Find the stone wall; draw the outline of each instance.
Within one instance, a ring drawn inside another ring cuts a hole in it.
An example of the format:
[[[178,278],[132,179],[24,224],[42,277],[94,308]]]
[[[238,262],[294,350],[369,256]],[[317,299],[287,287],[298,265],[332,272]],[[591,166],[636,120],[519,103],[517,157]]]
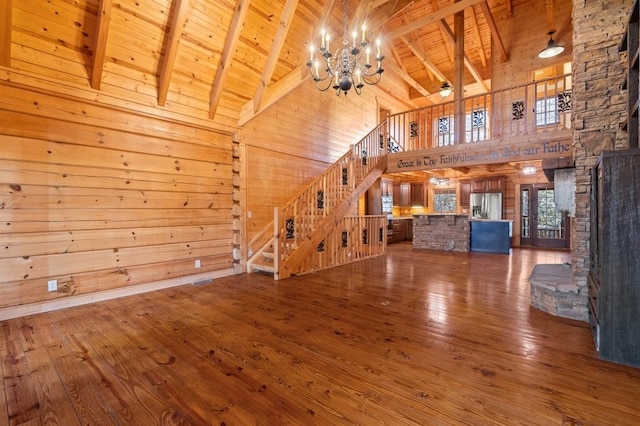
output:
[[[620,53],[618,48],[627,23],[632,2],[627,0],[573,0],[573,98],[574,156],[576,171],[576,214],[572,221],[571,230],[572,270],[575,283],[578,287],[578,293],[586,298],[587,292],[587,277],[589,269],[589,228],[591,177],[590,172],[602,150],[621,149],[628,146],[627,133],[621,130],[621,124],[626,120],[627,108],[627,94],[622,88],[626,73],[626,52]]]
[[[468,252],[470,247],[470,228],[468,215],[415,215],[413,221],[413,247],[421,249],[442,250],[462,252]]]

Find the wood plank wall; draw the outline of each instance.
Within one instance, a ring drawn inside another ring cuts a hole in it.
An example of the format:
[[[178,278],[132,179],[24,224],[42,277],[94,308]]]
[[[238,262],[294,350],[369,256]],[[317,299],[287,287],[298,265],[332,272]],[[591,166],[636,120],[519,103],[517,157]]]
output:
[[[232,136],[227,134],[90,103],[84,103],[7,84],[0,85],[0,214],[2,250],[0,263],[0,309],[123,288],[156,281],[183,282],[180,278],[232,273],[233,199]],[[47,291],[47,280],[58,279],[58,291]],[[195,259],[201,260],[201,268],[195,268]]]
[[[239,135],[241,142],[247,146],[246,211],[253,215],[246,221],[249,240],[273,220],[273,208],[288,201],[336,160],[348,151],[350,145],[355,144],[378,124],[378,108],[383,106],[395,113],[406,110],[406,104],[378,86],[366,86],[361,96],[351,93],[337,97],[334,92],[319,92],[311,80],[299,87],[280,102],[243,126]]]
[[[65,304],[68,297],[90,297],[110,291],[119,296],[135,286],[164,281],[171,284],[233,272],[234,247],[241,246],[272,220],[273,207],[291,198],[377,124],[380,105],[396,113],[408,109],[405,92],[393,92],[383,86],[365,87],[362,97],[352,93],[347,97],[318,91],[311,81],[300,86],[285,98],[240,129],[229,126],[230,121],[218,114],[214,120],[206,120],[206,110],[183,108],[177,102],[162,108],[134,86],[110,74],[99,92],[90,88],[87,81],[56,74],[54,65],[39,68],[34,61],[39,54],[46,63],[78,59],[68,55],[58,58],[62,50],[30,39],[30,55],[14,45],[12,67],[3,69],[0,78],[0,112],[2,147],[0,154],[1,209],[3,253],[0,257],[0,271],[9,271],[0,278],[0,311],[27,314],[32,309],[54,309]],[[47,280],[58,279],[58,292],[47,292]],[[235,159],[232,144],[232,131],[241,146]],[[60,62],[60,68],[72,72],[76,67]],[[241,178],[232,176],[237,167],[245,171]],[[37,25],[18,18],[14,25]],[[236,184],[242,194],[234,198],[232,186]],[[196,258],[202,261],[202,269],[193,268]],[[14,41],[24,32],[14,30]],[[36,27],[23,31],[33,35]],[[248,211],[254,213],[253,218],[245,218]]]
[[[540,70],[567,62],[571,62],[573,49],[573,28],[571,20],[572,0],[556,0],[551,3],[547,0],[538,0],[528,1],[512,0],[514,20],[505,15],[498,15],[496,23],[500,30],[501,37],[509,54],[508,61],[503,61],[499,54],[493,54],[491,63],[492,71],[492,91],[500,90],[532,81],[533,78],[540,79],[549,76],[533,76],[533,70]],[[550,24],[557,31],[554,35],[554,40],[565,47],[564,52],[557,57],[546,59],[537,58],[538,53],[546,46],[549,39],[548,33]],[[553,23],[547,22],[547,4],[553,5]]]

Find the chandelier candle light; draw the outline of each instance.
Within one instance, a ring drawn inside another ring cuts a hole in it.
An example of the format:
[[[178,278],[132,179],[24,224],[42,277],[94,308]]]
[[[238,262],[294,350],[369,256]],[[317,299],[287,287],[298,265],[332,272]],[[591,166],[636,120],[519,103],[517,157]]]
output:
[[[321,57],[320,61],[315,59],[316,48],[310,45],[310,57],[307,65],[318,89],[324,92],[331,87],[336,90],[336,95],[340,95],[341,90],[346,95],[353,86],[356,94],[360,95],[363,84],[375,85],[380,81],[383,70],[381,65],[384,58],[381,54],[380,46],[381,42],[379,38],[375,41],[377,50],[375,59],[378,68],[374,71],[370,62],[371,48],[366,38],[366,25],[362,24],[362,35],[361,40],[357,42],[358,34],[355,30],[352,34],[352,43],[350,47],[347,35],[347,9],[346,0],[344,0],[344,32],[342,46],[332,54],[330,50],[330,36],[323,27],[321,34],[321,44],[318,50]]]

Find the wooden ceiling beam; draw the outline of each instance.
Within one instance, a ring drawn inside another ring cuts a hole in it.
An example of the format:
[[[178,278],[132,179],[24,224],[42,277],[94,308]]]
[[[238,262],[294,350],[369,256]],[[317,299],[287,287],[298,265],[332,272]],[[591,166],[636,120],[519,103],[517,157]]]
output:
[[[262,76],[255,93],[254,98],[254,111],[259,110],[263,101],[265,92],[272,78],[279,57],[292,21],[295,15],[295,11],[300,0],[287,0],[281,17],[279,23],[274,40],[269,51],[270,52],[263,70]]]
[[[398,54],[396,49],[392,45],[392,43],[388,43],[388,48],[392,50],[392,55],[396,61],[388,61],[385,67],[389,68],[393,72],[399,76],[408,84],[425,97],[431,96],[431,93],[410,76],[406,71],[402,65]]]
[[[0,6],[0,66],[10,67],[11,59],[11,43],[12,21],[12,0],[4,0]]]
[[[443,82],[447,80],[443,73],[428,59],[420,47],[412,40],[410,40],[406,37],[402,35],[401,39],[414,54],[424,65],[439,81]]]
[[[187,15],[187,9],[189,4],[189,0],[175,0],[172,21],[167,40],[167,44],[164,55],[159,74],[158,93],[158,106],[164,106],[165,104],[177,53]]]
[[[222,93],[226,78],[230,69],[232,60],[236,48],[249,6],[250,0],[237,0],[234,14],[227,36],[211,91],[209,116],[212,120],[215,116]]]
[[[98,11],[96,29],[96,37],[93,52],[93,57],[90,80],[91,87],[96,90],[100,89],[104,64],[107,43],[112,11],[112,0],[100,0]]]
[[[398,38],[411,32],[419,29],[427,25],[435,23],[458,12],[462,11],[466,8],[485,1],[486,0],[462,0],[439,9],[431,14],[399,27],[386,34],[386,38],[393,39]]]
[[[501,55],[502,61],[505,62],[508,60],[508,56],[500,35],[496,24],[490,9],[487,2],[483,0],[480,5],[486,20],[491,32],[493,40],[495,43]],[[547,1],[553,1],[549,0]]]
[[[237,125],[242,126],[255,117],[277,102],[310,78],[310,74],[306,64],[301,64],[283,78],[271,85],[265,93],[264,99],[260,104],[259,108],[255,110],[253,99],[243,105]]]
[[[446,22],[444,19],[440,19],[437,23],[440,32],[443,40],[443,45],[451,63],[455,62],[454,61],[454,55],[453,48],[451,43],[447,43],[448,37],[446,27]],[[439,7],[437,0],[431,0],[432,10],[437,11]]]
[[[367,26],[370,31],[378,31],[385,23],[411,6],[414,2],[414,0],[396,0],[388,2],[372,2],[369,10],[374,11],[368,15],[367,22]],[[382,34],[387,38],[386,34]]]
[[[475,67],[471,62],[466,53],[465,52],[463,56],[464,60],[464,64],[467,69],[473,77],[476,82],[478,83],[487,91],[489,90],[477,69]],[[442,25],[445,30],[445,34],[448,41],[454,46],[456,45],[455,40],[455,36],[453,32],[445,22],[441,22],[440,25]]]
[[[485,69],[487,66],[487,56],[484,49],[480,32],[478,25],[477,16],[474,8],[472,7],[470,10],[470,14],[472,29],[474,36],[475,42],[478,47],[478,51],[482,65]]]
[[[362,23],[365,23],[367,29],[370,29],[370,26],[367,20],[368,11],[370,10],[370,5],[372,2],[372,0],[365,0],[359,2],[354,17],[351,21],[352,23],[349,29],[350,33],[355,29],[359,29],[362,25]]]
[[[419,83],[411,77],[402,64],[402,60],[397,50],[391,41],[386,43],[387,48],[391,53],[393,61],[387,61],[385,67],[393,72],[403,79],[408,85],[412,87],[422,95],[427,98],[432,94]]]
[[[306,64],[301,64],[291,71],[287,75],[270,86],[266,86],[264,94],[262,94],[262,99],[257,107],[254,99],[249,100],[241,109],[238,125],[242,126],[281,99],[304,82],[309,79],[310,75],[308,68]],[[315,39],[319,34],[320,29],[323,28],[336,0],[328,0],[325,4],[320,24],[318,28],[314,31]]]

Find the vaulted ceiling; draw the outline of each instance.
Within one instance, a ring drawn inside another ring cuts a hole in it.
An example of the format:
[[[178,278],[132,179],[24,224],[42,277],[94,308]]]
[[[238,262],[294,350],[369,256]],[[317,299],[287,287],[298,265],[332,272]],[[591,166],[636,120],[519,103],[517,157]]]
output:
[[[133,92],[137,103],[168,108],[183,114],[211,118],[233,125],[244,123],[305,81],[311,85],[307,64],[310,44],[318,42],[320,28],[325,26],[335,41],[341,40],[343,32],[343,0],[47,0],[3,0],[0,13],[0,65],[77,86],[85,86],[114,97],[130,98]],[[366,21],[368,38],[380,35],[383,40],[384,68],[407,84],[410,98],[422,103],[438,91],[443,81],[454,81],[454,46],[453,15],[464,10],[464,84],[481,91],[488,90],[492,55],[508,58],[496,21],[512,15],[512,0],[351,0],[347,2],[349,28]]]

